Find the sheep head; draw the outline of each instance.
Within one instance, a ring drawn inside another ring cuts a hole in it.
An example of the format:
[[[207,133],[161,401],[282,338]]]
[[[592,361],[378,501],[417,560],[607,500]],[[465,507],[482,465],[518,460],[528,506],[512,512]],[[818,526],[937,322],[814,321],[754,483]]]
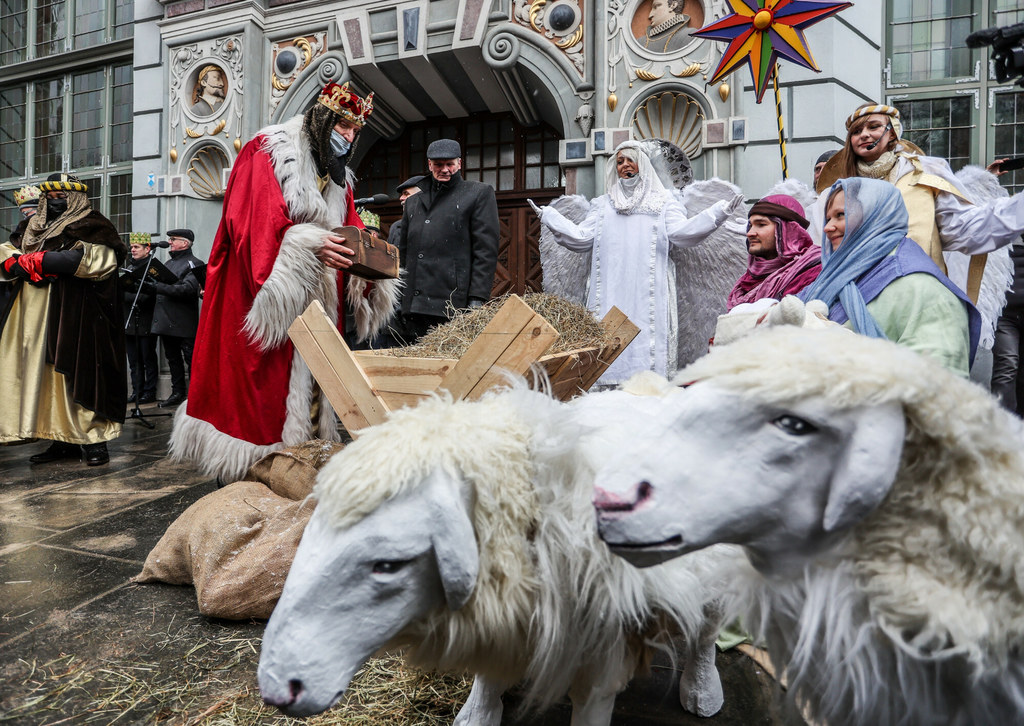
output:
[[[327,710],[342,697],[353,675],[371,655],[399,634],[406,626],[442,606],[459,610],[472,595],[479,563],[476,540],[469,516],[472,498],[461,479],[438,468],[416,487],[402,492],[353,525],[341,529],[332,523],[326,509],[318,508],[306,528],[280,598],[265,631],[258,675],[263,700],[292,716],[308,716]]]
[[[641,567],[655,563],[720,542],[745,545],[757,567],[774,569],[824,550],[881,504],[899,472],[906,425],[902,401],[886,393],[885,353],[894,346],[835,331],[809,331],[793,328],[756,334],[713,353],[679,374],[681,379],[696,374],[697,382],[661,400],[657,413],[637,415],[615,459],[598,472],[595,498],[600,534],[613,550]],[[880,371],[855,371],[830,381],[833,363],[837,376],[846,352],[850,366],[876,365]],[[906,351],[897,351],[896,359],[902,361]]]

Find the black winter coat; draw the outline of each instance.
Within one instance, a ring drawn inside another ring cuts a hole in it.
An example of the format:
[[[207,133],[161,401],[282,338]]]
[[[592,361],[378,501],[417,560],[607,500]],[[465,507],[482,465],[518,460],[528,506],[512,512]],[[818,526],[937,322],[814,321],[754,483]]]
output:
[[[406,273],[401,309],[404,314],[412,313],[446,317],[448,304],[456,308],[467,308],[470,298],[485,301],[490,298],[497,260],[499,233],[497,206],[493,188],[483,183],[464,180],[456,173],[448,184],[440,185],[433,181],[420,193],[408,198],[405,204],[398,247],[401,261]]]
[[[169,259],[163,264],[173,273],[178,276],[178,282],[170,284],[155,282],[148,284],[156,294],[156,298],[151,333],[186,338],[194,338],[198,327],[201,285],[194,271],[200,271],[206,264],[193,255],[190,248],[176,252],[170,252]]]
[[[124,314],[127,321],[126,335],[150,335],[155,301],[155,297],[148,285],[144,285],[142,292],[138,291],[139,284],[130,274],[121,274]],[[149,263],[149,256],[140,260],[132,258],[127,259],[124,267],[129,268],[141,278],[145,267]],[[138,296],[134,311],[132,307],[137,291]]]

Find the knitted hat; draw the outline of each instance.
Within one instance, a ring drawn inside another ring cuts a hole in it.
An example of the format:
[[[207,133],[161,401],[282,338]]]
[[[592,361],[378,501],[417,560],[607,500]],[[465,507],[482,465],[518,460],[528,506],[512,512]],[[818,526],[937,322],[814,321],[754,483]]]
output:
[[[14,192],[14,200],[17,207],[36,207],[42,191],[36,186],[24,186]]]
[[[359,127],[364,125],[373,108],[372,100],[374,95],[372,92],[363,99],[350,90],[348,81],[343,86],[330,81],[322,90],[317,101],[345,120]]]
[[[88,187],[76,175],[61,173],[53,173],[48,176],[46,181],[39,184],[40,192],[61,191],[71,191],[88,192]]]
[[[129,235],[129,243],[132,245],[145,245],[149,246],[152,242],[151,237],[151,233],[143,232],[131,232]]]
[[[858,107],[847,119],[845,123],[847,131],[857,119],[867,115],[878,114],[888,115],[895,135],[900,140],[903,130],[900,113],[897,108],[884,104],[875,104],[869,103]]]
[[[167,238],[176,237],[184,238],[194,243],[194,232],[190,229],[182,228],[180,229],[174,229],[167,232],[166,233]]]

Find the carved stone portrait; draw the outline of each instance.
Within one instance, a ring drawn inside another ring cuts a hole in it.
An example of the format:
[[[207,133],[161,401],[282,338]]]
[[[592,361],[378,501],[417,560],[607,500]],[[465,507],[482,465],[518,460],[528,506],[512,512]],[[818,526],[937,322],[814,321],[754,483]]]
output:
[[[201,117],[213,116],[224,103],[228,92],[227,75],[219,65],[208,64],[201,67],[196,76],[191,95],[191,104],[189,109],[194,116]]]
[[[649,51],[657,53],[671,53],[679,50],[691,41],[691,30],[702,27],[704,20],[704,10],[700,0],[642,0],[634,13],[631,23],[634,38],[639,45]]]

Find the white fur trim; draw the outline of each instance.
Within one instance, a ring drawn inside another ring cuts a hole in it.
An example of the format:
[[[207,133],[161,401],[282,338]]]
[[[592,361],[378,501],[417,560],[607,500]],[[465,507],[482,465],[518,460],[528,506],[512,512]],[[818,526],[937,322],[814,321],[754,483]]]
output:
[[[320,403],[320,417],[318,429],[314,432],[310,418],[311,403],[313,399],[313,378],[311,372],[299,353],[294,350],[289,381],[289,388],[286,400],[286,417],[281,436],[283,445],[292,446],[300,444],[313,438],[320,438],[332,441],[339,440],[336,414],[323,393],[319,393]]]
[[[347,302],[354,312],[357,340],[362,343],[384,327],[391,318],[400,301],[400,293],[404,283],[401,279],[375,281],[369,294],[364,295],[367,281],[353,275],[347,275],[345,282],[345,294]]]
[[[203,474],[220,478],[225,484],[243,479],[250,466],[264,456],[283,447],[282,443],[260,446],[222,433],[208,422],[189,416],[186,411],[187,402],[180,405],[175,414],[173,430],[169,442],[169,459],[181,463],[194,463]]]
[[[295,224],[286,231],[271,273],[256,295],[245,320],[244,332],[265,351],[287,341],[287,329],[314,299],[319,299],[327,311],[337,311],[336,271],[323,266],[314,253],[322,246],[322,237],[328,231],[313,224]]]

